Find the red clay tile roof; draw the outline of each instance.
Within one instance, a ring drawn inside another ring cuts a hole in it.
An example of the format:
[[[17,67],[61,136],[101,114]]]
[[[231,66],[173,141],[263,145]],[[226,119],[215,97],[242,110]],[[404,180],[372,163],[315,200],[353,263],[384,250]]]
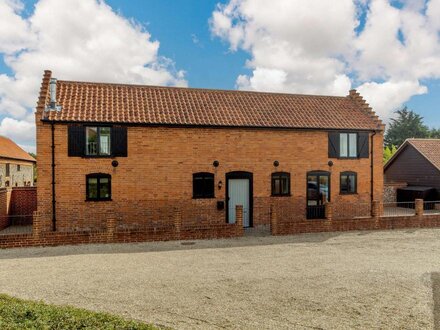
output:
[[[350,91],[350,95],[344,97],[301,95],[269,93],[166,87],[65,81],[57,80],[57,104],[61,106],[61,111],[45,111],[44,118],[50,120],[59,121],[102,122],[163,125],[226,126],[247,127],[348,129],[383,130],[383,125],[368,105],[356,91]],[[49,90],[48,85],[51,75],[50,71],[46,71],[44,77],[38,105],[40,110],[47,107],[49,99]]]
[[[8,138],[3,136],[0,136],[0,158],[5,158],[19,160],[27,161],[32,162],[36,162],[36,160],[25,151],[21,148],[18,145]]]
[[[424,157],[436,167],[440,170],[440,139],[407,139],[406,143],[407,142],[420,152]]]

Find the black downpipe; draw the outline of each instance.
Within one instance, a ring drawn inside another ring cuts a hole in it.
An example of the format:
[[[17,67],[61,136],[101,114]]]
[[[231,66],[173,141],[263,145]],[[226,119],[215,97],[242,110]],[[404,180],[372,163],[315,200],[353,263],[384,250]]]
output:
[[[52,136],[51,135],[52,141],[52,147],[51,145],[52,153],[52,165],[51,163],[52,169],[52,230],[56,232],[56,199],[55,194],[56,190],[55,185],[55,134],[55,127],[54,122],[51,122],[51,126]]]
[[[370,195],[371,203],[373,202],[374,196],[373,192],[374,188],[374,141],[373,139],[377,132],[374,132],[371,136],[371,158],[370,156],[371,162],[370,169],[371,173],[370,186]]]

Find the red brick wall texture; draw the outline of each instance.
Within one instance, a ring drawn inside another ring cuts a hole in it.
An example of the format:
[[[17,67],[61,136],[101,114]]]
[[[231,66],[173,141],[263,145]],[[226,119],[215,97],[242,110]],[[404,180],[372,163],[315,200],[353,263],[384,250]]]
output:
[[[13,187],[11,193],[9,213],[10,219],[12,224],[17,225],[31,225],[33,213],[37,210],[37,191],[36,187]]]
[[[9,194],[6,188],[0,188],[0,231],[8,226],[9,226],[8,209],[9,198],[8,194]]]
[[[225,201],[226,173],[233,171],[245,171],[253,173],[253,184],[254,226],[269,224],[269,206],[278,200],[296,206],[292,211],[298,219],[305,220],[306,186],[307,171],[322,170],[331,172],[331,199],[334,204],[370,203],[371,193],[374,199],[381,200],[383,191],[382,162],[383,134],[377,133],[373,138],[375,155],[374,162],[373,193],[370,187],[370,159],[332,159],[334,166],[328,166],[328,132],[316,130],[278,130],[226,128],[185,128],[128,126],[128,158],[116,158],[120,166],[112,167],[110,158],[90,158],[68,157],[67,146],[67,124],[56,123],[55,128],[55,152],[57,229],[61,231],[102,230],[109,215],[115,214],[117,225],[122,228],[149,227],[164,228],[171,225],[173,209],[177,207],[181,209],[184,225],[197,226],[202,224],[221,225],[226,222],[226,210],[217,211],[216,201]],[[52,209],[51,136],[51,125],[37,119],[38,189],[38,211],[42,214],[50,214]],[[98,202],[86,201],[86,174],[99,172],[110,174],[112,178],[112,201]],[[196,172],[212,172],[215,176],[215,199],[192,199],[192,174]],[[277,171],[289,172],[291,176],[291,196],[275,198],[271,197],[271,174]],[[339,174],[343,171],[353,171],[358,173],[358,190],[356,195],[339,195]],[[51,222],[49,217],[42,227],[50,230]],[[212,166],[214,159],[221,164],[217,167]],[[220,180],[223,184],[221,189],[216,188]],[[275,159],[280,165],[274,168]]]

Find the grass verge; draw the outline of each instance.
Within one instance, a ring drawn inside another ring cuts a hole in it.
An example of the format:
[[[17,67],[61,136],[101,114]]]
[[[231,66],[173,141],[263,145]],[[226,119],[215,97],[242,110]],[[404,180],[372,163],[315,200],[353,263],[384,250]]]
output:
[[[17,329],[73,330],[80,329],[97,329],[140,330],[154,330],[159,329],[154,326],[136,321],[128,320],[106,313],[99,313],[77,308],[66,306],[57,306],[44,303],[25,300],[14,298],[0,293],[0,329],[4,330]]]

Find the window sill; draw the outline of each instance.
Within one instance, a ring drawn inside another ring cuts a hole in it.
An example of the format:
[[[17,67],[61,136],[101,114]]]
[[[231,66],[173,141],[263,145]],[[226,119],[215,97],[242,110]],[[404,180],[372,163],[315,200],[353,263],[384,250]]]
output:
[[[358,193],[356,192],[340,192],[340,195],[358,195]]]
[[[110,198],[106,199],[87,199],[84,201],[89,202],[105,202],[112,201],[112,199]]]
[[[93,158],[115,158],[115,156],[111,155],[85,155],[81,157],[84,158],[88,158],[86,159]]]
[[[193,196],[192,199],[215,199],[216,197],[215,196],[203,197],[197,197]]]
[[[278,195],[274,194],[271,194],[271,197],[292,197],[292,195],[290,194],[282,194]]]

